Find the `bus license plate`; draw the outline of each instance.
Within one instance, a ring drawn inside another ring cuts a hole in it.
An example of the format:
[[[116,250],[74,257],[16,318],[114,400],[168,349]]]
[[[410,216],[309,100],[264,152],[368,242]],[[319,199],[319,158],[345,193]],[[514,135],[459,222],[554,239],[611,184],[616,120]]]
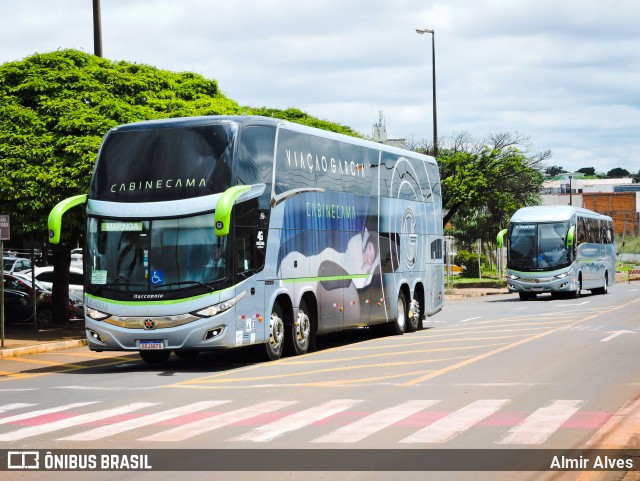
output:
[[[160,340],[156,341],[140,341],[139,348],[141,350],[160,350],[164,349],[164,342]]]

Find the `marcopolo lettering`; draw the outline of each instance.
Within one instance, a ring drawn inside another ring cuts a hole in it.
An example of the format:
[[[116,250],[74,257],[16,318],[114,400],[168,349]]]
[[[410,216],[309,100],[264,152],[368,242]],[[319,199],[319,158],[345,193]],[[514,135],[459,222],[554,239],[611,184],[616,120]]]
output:
[[[202,178],[198,180],[194,178],[190,179],[165,179],[149,180],[116,184],[112,184],[110,189],[112,193],[123,192],[129,192],[146,190],[157,189],[197,188],[206,187],[207,185],[206,179]]]

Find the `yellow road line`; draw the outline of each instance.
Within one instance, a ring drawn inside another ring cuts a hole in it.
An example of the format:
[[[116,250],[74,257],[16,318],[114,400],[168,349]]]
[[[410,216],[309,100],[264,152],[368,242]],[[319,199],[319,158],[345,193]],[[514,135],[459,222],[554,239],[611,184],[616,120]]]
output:
[[[222,379],[218,378],[212,379],[203,379],[187,381],[174,385],[164,387],[174,387],[183,385],[187,385],[199,383],[207,384],[230,383],[262,381],[276,379],[295,377],[334,372],[340,372],[352,370],[358,370],[370,368],[381,368],[402,365],[410,365],[450,361],[458,359],[466,359],[470,356],[457,356],[449,358],[423,360],[403,362],[381,363],[365,365],[351,366],[342,366],[331,368],[314,370],[310,371],[278,374],[263,376],[246,377],[227,379]]]
[[[527,338],[475,357],[455,364],[439,370],[431,372],[401,385],[406,386],[413,386],[425,381],[469,365],[497,354],[503,352],[531,341],[536,340],[548,335],[562,330],[565,326],[562,326]],[[626,304],[614,307],[570,323],[567,326],[573,326],[595,318],[602,314],[606,314],[630,305],[637,301],[633,301]]]

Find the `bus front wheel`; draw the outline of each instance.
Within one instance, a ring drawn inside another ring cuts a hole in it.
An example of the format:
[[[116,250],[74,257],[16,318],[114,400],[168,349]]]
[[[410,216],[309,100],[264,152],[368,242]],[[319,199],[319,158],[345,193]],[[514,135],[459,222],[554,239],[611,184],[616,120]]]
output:
[[[168,361],[170,356],[171,352],[170,350],[154,350],[148,351],[139,351],[140,356],[145,363],[152,364],[162,364]]]
[[[273,307],[269,322],[269,327],[268,338],[264,346],[264,354],[267,360],[273,361],[279,359],[282,355],[284,347],[285,337],[285,329],[282,309],[280,305],[276,302]]]

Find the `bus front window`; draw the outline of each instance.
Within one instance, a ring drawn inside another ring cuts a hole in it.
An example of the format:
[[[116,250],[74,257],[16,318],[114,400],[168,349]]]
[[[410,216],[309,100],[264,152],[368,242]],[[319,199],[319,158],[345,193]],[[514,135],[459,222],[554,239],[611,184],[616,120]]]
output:
[[[529,223],[513,224],[510,229],[509,238],[508,263],[510,268],[518,270],[535,270],[540,271],[551,270],[566,266],[569,262],[569,257],[566,245],[566,237],[569,225],[565,222],[535,224]]]
[[[88,278],[90,286],[96,288],[104,287],[127,292],[141,292],[207,286],[227,278],[227,253],[226,238],[216,237],[214,231],[214,213],[184,218],[148,221],[126,221],[89,218],[88,263],[90,270]]]

